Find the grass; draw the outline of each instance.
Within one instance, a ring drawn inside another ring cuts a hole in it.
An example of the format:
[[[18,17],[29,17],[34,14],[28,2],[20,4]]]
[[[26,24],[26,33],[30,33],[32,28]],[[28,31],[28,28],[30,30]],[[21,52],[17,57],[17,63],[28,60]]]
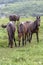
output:
[[[23,47],[22,46],[15,48],[17,47],[13,47],[12,49],[7,47],[8,43],[8,38],[6,29],[4,29],[0,27],[0,65],[43,65],[43,17],[41,17],[41,23],[39,33],[39,40],[40,40],[38,44],[36,38],[35,34],[33,35],[32,42],[29,44],[27,41],[27,45]],[[35,18],[31,17],[27,18],[22,18],[20,19],[21,23],[22,21],[31,20],[35,20]],[[3,25],[5,22],[5,24],[10,20],[6,19],[0,19],[0,26],[3,22]],[[16,34],[16,39],[17,39],[17,32]],[[18,45],[18,42],[17,43]],[[17,40],[16,40],[16,41],[17,41]]]

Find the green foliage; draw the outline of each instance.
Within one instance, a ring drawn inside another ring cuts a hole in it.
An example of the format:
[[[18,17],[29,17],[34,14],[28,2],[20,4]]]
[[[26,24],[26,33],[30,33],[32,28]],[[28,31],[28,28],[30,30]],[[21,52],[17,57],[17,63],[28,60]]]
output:
[[[8,46],[8,38],[6,29],[4,29],[0,27],[0,65],[43,65],[43,17],[41,17],[41,22],[39,23],[41,23],[39,31],[39,43],[37,43],[36,36],[34,33],[32,41],[31,43],[27,42],[27,45],[23,47],[22,48],[22,43],[20,47],[16,47],[10,48],[6,47]],[[23,21],[30,20],[34,21],[36,19],[32,17],[28,17],[30,18],[21,18],[20,21],[21,23]],[[8,20],[9,19],[0,19],[0,26],[3,22],[3,24],[7,24]],[[17,31],[16,33],[16,38],[17,40]],[[18,46],[18,41],[16,40],[17,44]]]
[[[3,0],[5,1],[1,0],[0,0],[0,4],[12,3],[16,2],[20,2],[31,1],[43,1],[41,0]]]
[[[3,15],[7,15],[8,16],[9,14],[17,14],[17,15],[25,16],[28,17],[28,16],[37,16],[37,15],[43,15],[43,1],[42,0],[22,0],[22,3],[21,0],[19,0],[15,2],[15,0],[14,1],[13,3],[7,3],[7,0],[4,6],[2,5],[0,10],[0,15],[4,16]],[[9,2],[10,0],[8,0]],[[7,3],[7,4],[6,4]]]

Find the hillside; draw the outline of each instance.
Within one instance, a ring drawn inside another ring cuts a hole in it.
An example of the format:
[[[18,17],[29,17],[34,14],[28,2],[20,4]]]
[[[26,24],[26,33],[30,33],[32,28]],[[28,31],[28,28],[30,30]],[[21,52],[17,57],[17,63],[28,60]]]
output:
[[[10,14],[15,14],[28,17],[29,16],[30,16],[43,15],[43,1],[41,0],[3,0],[5,1],[1,0],[0,1],[0,16],[5,16],[3,15],[8,16]]]
[[[16,2],[20,2],[31,1],[43,1],[41,0],[0,0],[0,4],[12,3]]]

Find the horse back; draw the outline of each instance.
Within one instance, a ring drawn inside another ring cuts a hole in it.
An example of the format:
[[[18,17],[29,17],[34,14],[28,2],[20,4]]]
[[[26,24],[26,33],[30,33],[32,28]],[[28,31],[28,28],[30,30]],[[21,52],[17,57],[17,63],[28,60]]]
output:
[[[15,32],[16,28],[15,24],[13,22],[9,22],[7,25],[7,30],[10,31],[10,30]]]

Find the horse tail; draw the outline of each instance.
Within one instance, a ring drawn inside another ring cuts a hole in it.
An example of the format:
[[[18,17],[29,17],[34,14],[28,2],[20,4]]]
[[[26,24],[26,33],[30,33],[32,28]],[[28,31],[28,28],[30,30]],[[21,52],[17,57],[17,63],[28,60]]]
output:
[[[6,26],[8,25],[3,25],[2,23],[1,27],[4,28],[8,27]]]

